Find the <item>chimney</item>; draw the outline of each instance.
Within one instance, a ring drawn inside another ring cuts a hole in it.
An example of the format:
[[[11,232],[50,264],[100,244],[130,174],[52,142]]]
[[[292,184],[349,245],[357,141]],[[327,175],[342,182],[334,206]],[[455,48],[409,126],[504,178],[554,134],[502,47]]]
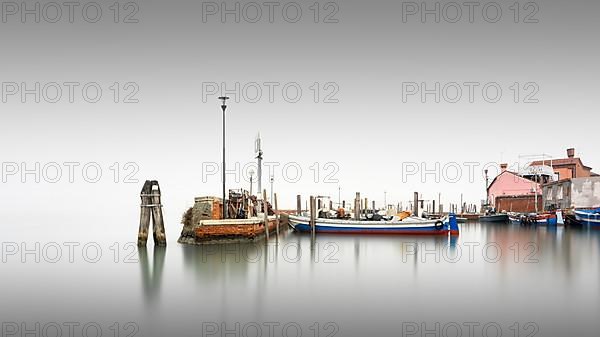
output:
[[[501,172],[505,172],[507,170],[508,164],[504,163],[502,164],[500,164]]]
[[[575,156],[575,150],[574,148],[571,148],[567,149],[567,154],[568,158],[574,158]]]

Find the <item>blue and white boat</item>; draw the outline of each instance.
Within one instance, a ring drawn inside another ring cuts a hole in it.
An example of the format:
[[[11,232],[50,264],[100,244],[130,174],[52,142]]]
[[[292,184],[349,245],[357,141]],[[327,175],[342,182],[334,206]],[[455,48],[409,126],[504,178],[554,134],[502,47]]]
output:
[[[416,217],[409,217],[401,220],[395,217],[390,220],[375,221],[320,218],[315,219],[315,233],[322,233],[351,234],[374,234],[397,235],[459,235],[459,228],[457,222],[456,215],[451,213],[449,216],[441,219],[424,219]],[[289,224],[296,232],[311,232],[310,217],[289,215]]]
[[[560,225],[564,225],[564,220],[563,216],[562,211],[558,210],[560,211],[547,212],[539,214],[537,213],[516,213],[512,212],[508,214],[511,224],[530,225],[553,226]]]
[[[600,226],[600,208],[596,208],[598,209],[590,210],[576,210],[574,211],[577,222],[583,225],[598,226]]]

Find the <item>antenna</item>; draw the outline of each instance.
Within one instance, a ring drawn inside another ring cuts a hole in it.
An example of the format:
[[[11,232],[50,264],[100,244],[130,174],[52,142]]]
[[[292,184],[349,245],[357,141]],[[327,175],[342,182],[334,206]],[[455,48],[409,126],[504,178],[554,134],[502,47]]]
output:
[[[261,140],[260,133],[258,133],[255,140],[255,151],[258,155],[261,151]]]
[[[267,197],[262,195],[263,190],[262,189],[262,162],[263,156],[262,158],[263,153],[261,147],[261,140],[260,133],[258,133],[258,134],[255,141],[255,151],[257,155],[256,159],[258,160],[257,165],[257,183],[258,191],[257,195],[260,201],[262,198],[266,198]]]

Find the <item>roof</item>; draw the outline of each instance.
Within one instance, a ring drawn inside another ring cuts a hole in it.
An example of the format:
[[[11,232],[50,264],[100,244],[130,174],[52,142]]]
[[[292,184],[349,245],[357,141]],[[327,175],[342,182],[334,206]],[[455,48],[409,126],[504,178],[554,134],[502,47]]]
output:
[[[583,164],[580,158],[563,158],[561,159],[544,160],[542,161],[540,160],[532,162],[530,165],[547,165],[551,163],[552,163],[552,166],[558,166],[575,165],[578,163],[585,168],[591,170],[591,167],[589,167]]]
[[[506,173],[511,174],[521,179],[525,180],[529,180],[534,181],[518,174],[514,172],[506,170],[497,175],[492,181],[487,188],[488,191],[490,187],[491,187],[500,176]]]

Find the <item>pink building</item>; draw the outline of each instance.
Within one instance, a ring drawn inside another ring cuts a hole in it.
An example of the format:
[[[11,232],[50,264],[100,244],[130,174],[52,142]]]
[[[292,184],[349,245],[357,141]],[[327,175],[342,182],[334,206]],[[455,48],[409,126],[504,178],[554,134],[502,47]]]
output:
[[[512,211],[523,212],[529,211],[531,207],[535,207],[535,203],[534,203],[536,190],[541,200],[541,194],[542,192],[540,184],[520,176],[513,172],[507,170],[507,165],[502,163],[501,168],[502,172],[492,181],[487,190],[488,192],[488,200],[489,204],[494,205],[498,211],[500,211],[507,207],[504,202],[499,202],[502,200],[514,200],[514,207],[511,207]],[[525,204],[521,208],[522,201],[516,203],[517,199],[521,200],[525,200]],[[527,201],[531,198],[532,202]]]

